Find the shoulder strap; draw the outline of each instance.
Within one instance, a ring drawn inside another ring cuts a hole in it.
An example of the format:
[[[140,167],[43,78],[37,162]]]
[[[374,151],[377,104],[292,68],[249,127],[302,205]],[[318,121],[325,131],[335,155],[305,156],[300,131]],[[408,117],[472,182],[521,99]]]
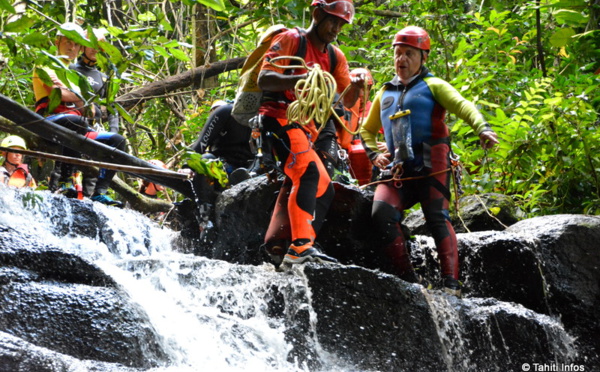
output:
[[[299,45],[297,50],[295,56],[302,58],[304,58],[306,54],[307,48],[306,30],[299,27],[295,27],[300,36]],[[330,72],[332,75],[335,70],[337,63],[337,55],[334,47],[332,44],[328,44],[327,46],[330,63]],[[298,64],[297,62],[293,61],[289,64]]]
[[[33,178],[33,177],[30,172],[26,172],[26,176],[25,185],[29,187]]]
[[[295,54],[295,56],[302,58],[306,56],[307,47],[306,30],[303,30],[305,29],[299,27],[295,27],[300,37],[298,48]]]
[[[306,55],[307,47],[306,31],[302,28],[298,27],[295,27],[295,28],[299,35],[299,41],[298,48],[295,53],[294,56],[299,57],[304,59]],[[299,61],[292,60],[289,65],[300,65]],[[285,69],[284,74],[291,74],[291,70],[286,70]]]
[[[330,71],[329,71],[332,75],[335,70],[337,63],[337,55],[334,47],[331,43],[327,45],[330,62]]]

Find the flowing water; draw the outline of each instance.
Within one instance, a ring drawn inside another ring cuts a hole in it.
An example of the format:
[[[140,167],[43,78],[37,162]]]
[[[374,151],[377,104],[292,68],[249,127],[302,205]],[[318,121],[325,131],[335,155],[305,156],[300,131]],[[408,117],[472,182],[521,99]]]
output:
[[[5,225],[40,238],[45,244],[57,246],[93,262],[113,278],[147,314],[172,362],[168,365],[152,369],[156,372],[195,371],[309,371],[309,367],[287,359],[292,346],[285,339],[286,317],[294,312],[284,308],[280,316],[272,316],[270,306],[274,286],[287,289],[286,306],[307,307],[313,324],[319,320],[310,305],[310,291],[300,270],[296,275],[282,275],[267,264],[260,266],[238,265],[177,252],[176,233],[160,227],[137,212],[93,204],[93,208],[107,219],[103,221],[102,240],[97,236],[88,237],[71,233],[76,219],[68,203],[61,202],[49,193],[9,192],[0,188],[0,225]],[[457,310],[461,305],[440,296],[427,296],[443,347],[448,370],[468,370],[472,364],[462,342],[462,330]],[[355,370],[319,348],[318,338],[313,338],[311,347],[323,363],[322,371],[351,371]],[[571,342],[558,331],[556,322],[549,320],[549,331],[558,334],[557,349],[567,350]],[[63,205],[62,210],[56,211],[56,204]],[[469,300],[475,309],[477,303]]]
[[[284,338],[284,319],[268,316],[271,286],[297,286],[300,293],[307,293],[301,276],[283,276],[267,264],[260,266],[237,265],[176,252],[176,233],[160,227],[139,213],[93,204],[93,208],[106,217],[103,240],[109,242],[103,243],[96,237],[85,237],[68,233],[63,235],[75,223],[73,213],[66,202],[64,211],[53,210],[57,197],[48,193],[33,193],[18,191],[16,195],[0,188],[0,223],[40,238],[45,244],[57,246],[93,262],[113,278],[148,315],[153,326],[161,337],[163,345],[171,360],[170,365],[152,371],[237,371],[242,370],[305,371],[307,367],[286,360],[291,347]],[[328,366],[327,370],[336,370],[336,366]],[[327,354],[321,357],[326,361]]]

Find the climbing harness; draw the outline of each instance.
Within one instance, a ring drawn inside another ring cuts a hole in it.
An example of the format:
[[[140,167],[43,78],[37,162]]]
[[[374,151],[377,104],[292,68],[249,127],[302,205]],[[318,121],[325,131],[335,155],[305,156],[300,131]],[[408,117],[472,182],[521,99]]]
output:
[[[462,181],[462,172],[463,168],[460,162],[460,157],[451,151],[449,156],[450,160],[450,167],[443,170],[420,176],[406,177],[402,177],[404,171],[401,163],[396,164],[392,169],[383,170],[380,175],[382,179],[360,186],[361,190],[370,186],[382,183],[390,182],[394,182],[394,186],[397,188],[401,188],[404,181],[417,180],[435,176],[448,172],[453,172],[451,173],[453,180],[453,185],[455,196],[455,206],[457,213],[459,210],[459,197],[464,194],[461,183]]]

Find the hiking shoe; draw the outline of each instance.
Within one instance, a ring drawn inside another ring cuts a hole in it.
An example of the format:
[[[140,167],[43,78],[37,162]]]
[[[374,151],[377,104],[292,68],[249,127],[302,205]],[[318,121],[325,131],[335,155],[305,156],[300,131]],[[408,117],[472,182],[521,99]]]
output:
[[[247,169],[243,168],[238,168],[234,170],[229,174],[229,182],[232,186],[240,183],[251,178],[251,176]]]
[[[78,191],[74,188],[72,183],[70,182],[60,182],[58,188],[55,192],[55,193],[64,195],[65,197],[70,198],[77,198],[78,196]]]
[[[458,280],[451,276],[445,276],[443,279],[443,291],[448,294],[461,298],[461,284]]]
[[[284,247],[280,245],[275,245],[271,246],[270,244],[266,243],[261,245],[261,249],[268,255],[272,263],[277,267],[281,265],[286,252]]]
[[[89,198],[93,201],[101,203],[110,206],[115,206],[121,208],[123,207],[123,203],[119,201],[114,200],[105,194],[97,194]]]
[[[291,265],[294,264],[301,264],[307,262],[313,262],[326,263],[324,262],[336,263],[339,261],[332,257],[328,256],[323,253],[309,242],[305,244],[300,246],[296,246],[292,243],[283,259],[283,264]]]

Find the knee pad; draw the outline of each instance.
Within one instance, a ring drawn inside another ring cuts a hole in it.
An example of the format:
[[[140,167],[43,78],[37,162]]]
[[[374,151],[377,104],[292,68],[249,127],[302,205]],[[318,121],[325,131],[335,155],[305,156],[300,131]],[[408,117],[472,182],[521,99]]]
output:
[[[400,212],[388,203],[381,201],[373,201],[372,217],[373,221],[381,236],[384,243],[390,243],[397,237],[400,235],[398,227],[402,216]]]

